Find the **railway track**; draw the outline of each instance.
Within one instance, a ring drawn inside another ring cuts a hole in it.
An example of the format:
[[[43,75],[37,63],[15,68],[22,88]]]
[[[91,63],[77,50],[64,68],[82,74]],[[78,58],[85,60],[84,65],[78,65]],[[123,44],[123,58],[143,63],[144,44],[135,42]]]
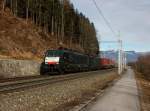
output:
[[[90,72],[78,73],[65,75],[55,76],[44,76],[44,77],[42,76],[38,78],[36,78],[20,80],[0,83],[0,93],[7,93],[16,91],[21,90],[27,89],[29,88],[38,87],[44,85],[52,84],[64,81],[72,80],[85,77],[88,76],[92,76],[94,74],[102,74],[113,71],[111,70],[104,70],[100,71],[96,71]]]

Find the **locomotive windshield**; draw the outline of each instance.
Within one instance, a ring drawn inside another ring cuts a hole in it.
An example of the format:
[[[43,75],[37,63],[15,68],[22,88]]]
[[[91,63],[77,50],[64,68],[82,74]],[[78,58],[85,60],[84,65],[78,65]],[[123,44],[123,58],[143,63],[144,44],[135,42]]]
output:
[[[58,57],[62,55],[62,52],[57,50],[50,50],[46,52],[46,57]]]

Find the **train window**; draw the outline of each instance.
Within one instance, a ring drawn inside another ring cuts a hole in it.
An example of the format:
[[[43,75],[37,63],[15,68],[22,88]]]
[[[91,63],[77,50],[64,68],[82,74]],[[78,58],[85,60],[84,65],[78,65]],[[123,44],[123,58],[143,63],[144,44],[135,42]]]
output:
[[[50,50],[46,52],[46,57],[58,57],[62,55],[62,52],[60,51],[54,50]]]
[[[80,59],[79,55],[76,55],[75,59],[76,57],[75,62],[77,64],[79,64],[80,60]]]
[[[69,59],[69,54],[65,52],[63,56],[65,60],[66,59]]]
[[[70,53],[69,56],[69,61],[73,63],[74,63],[75,57],[76,56],[72,53]]]
[[[58,55],[59,54],[55,52],[57,51],[48,51],[46,54],[47,57],[54,57]]]

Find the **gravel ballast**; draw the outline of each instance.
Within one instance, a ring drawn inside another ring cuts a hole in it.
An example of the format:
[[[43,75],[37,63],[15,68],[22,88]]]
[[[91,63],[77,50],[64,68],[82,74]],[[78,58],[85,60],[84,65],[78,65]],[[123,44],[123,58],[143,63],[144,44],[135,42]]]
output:
[[[118,77],[116,73],[116,72],[111,71],[104,74],[100,73],[101,74],[94,74],[94,72],[92,72],[89,75],[82,78],[66,81],[39,87],[34,88],[30,89],[27,89],[23,91],[10,93],[4,94],[0,94],[0,111],[67,111],[67,110],[75,105],[77,105],[81,102],[83,102],[86,98],[90,97],[93,93],[103,87],[109,82],[117,78]]]

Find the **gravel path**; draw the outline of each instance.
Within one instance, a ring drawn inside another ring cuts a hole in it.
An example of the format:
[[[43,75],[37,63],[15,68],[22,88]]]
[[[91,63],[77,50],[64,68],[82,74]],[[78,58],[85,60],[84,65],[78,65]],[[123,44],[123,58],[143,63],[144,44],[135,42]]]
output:
[[[90,75],[83,78],[72,80],[67,81],[40,87],[26,90],[19,92],[10,93],[4,94],[0,94],[0,111],[56,111],[67,111],[67,108],[69,108],[73,106],[78,104],[88,96],[98,89],[105,85],[107,82],[111,81],[117,77],[116,73],[111,71],[112,72],[110,72],[103,74],[90,74]]]

